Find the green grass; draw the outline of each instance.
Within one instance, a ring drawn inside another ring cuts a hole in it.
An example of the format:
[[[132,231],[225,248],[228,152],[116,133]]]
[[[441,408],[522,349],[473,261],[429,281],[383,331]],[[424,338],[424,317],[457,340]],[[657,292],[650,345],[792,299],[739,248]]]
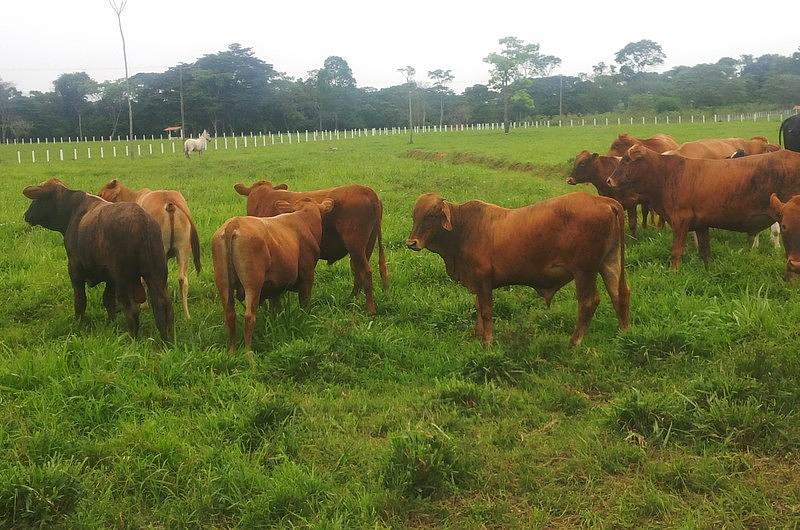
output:
[[[471,338],[475,307],[467,291],[449,280],[439,256],[404,249],[415,196],[434,190],[455,201],[477,198],[514,207],[577,189],[564,184],[569,158],[582,149],[604,150],[619,130],[615,127],[514,130],[510,135],[482,132],[416,135],[413,148],[448,154],[442,162],[409,159],[406,138],[394,136],[218,151],[188,161],[170,154],[111,160],[94,160],[17,164],[15,147],[0,147],[3,208],[0,217],[0,439],[0,527],[432,527],[474,528],[489,527],[793,527],[800,518],[800,332],[800,292],[782,279],[783,253],[766,247],[751,251],[744,235],[713,231],[714,262],[707,273],[691,245],[680,273],[668,271],[670,233],[650,228],[626,244],[633,327],[621,335],[606,293],[581,348],[566,347],[577,313],[573,286],[560,291],[549,311],[531,289],[516,287],[495,291],[495,345],[485,350]],[[224,219],[244,213],[244,200],[231,189],[235,182],[268,179],[301,190],[358,182],[374,187],[385,204],[384,235],[392,284],[389,293],[377,292],[378,315],[371,319],[349,296],[351,277],[347,259],[330,267],[320,262],[310,312],[301,311],[293,294],[275,320],[259,312],[253,354],[226,352],[221,309],[213,282],[208,240]],[[23,187],[53,176],[95,193],[106,180],[117,177],[130,186],[179,189],[186,195],[202,238],[204,270],[190,276],[190,322],[177,313],[175,346],[159,346],[150,310],[143,311],[142,339],[130,340],[122,318],[107,324],[98,289],[89,289],[88,320],[75,323],[61,235],[25,225]],[[683,141],[710,136],[776,136],[777,123],[740,123],[626,128],[639,136],[662,130]],[[533,171],[495,170],[473,163],[452,163],[456,152],[512,163],[530,163]]]

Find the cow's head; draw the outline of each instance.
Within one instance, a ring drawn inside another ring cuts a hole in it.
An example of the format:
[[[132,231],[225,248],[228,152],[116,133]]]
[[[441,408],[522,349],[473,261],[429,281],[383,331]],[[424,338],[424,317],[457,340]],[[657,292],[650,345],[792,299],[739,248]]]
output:
[[[280,214],[287,213],[291,213],[301,211],[312,211],[317,210],[323,217],[332,211],[335,205],[334,199],[326,198],[319,203],[309,197],[305,197],[293,202],[282,200],[275,201],[275,208]]]
[[[599,154],[583,150],[576,156],[573,169],[570,175],[566,180],[567,184],[574,185],[580,183],[584,183],[589,182],[594,173],[594,165],[599,158]]]
[[[629,148],[638,143],[638,139],[626,133],[618,135],[618,138],[614,140],[607,154],[610,156],[623,157]]]
[[[800,195],[796,195],[786,202],[781,202],[777,195],[773,193],[770,198],[770,209],[773,216],[780,224],[781,234],[785,249],[787,261],[786,270],[791,273],[800,274]]]
[[[248,187],[241,183],[235,184],[234,188],[237,193],[244,196],[249,196],[251,192],[258,189],[273,190],[288,190],[288,184],[280,184],[275,186],[274,187],[270,181],[263,180],[254,182],[251,186]]]
[[[98,193],[99,196],[105,200],[111,202],[127,201],[132,200],[127,195],[132,191],[126,187],[116,179],[112,179],[102,187]]]
[[[629,148],[620,161],[619,165],[609,177],[605,183],[612,188],[619,188],[623,189],[632,187],[640,180],[643,167],[646,166],[648,158],[655,153],[643,146],[638,144]]]
[[[413,223],[411,232],[406,242],[407,247],[413,250],[418,251],[426,247],[430,241],[445,232],[453,231],[452,205],[436,193],[427,193],[422,195],[417,199],[412,213]]]
[[[61,206],[64,194],[69,191],[60,179],[53,178],[34,186],[29,186],[23,189],[23,195],[33,201],[24,215],[25,222],[33,226],[41,226],[53,230],[61,230],[62,220],[63,214]]]

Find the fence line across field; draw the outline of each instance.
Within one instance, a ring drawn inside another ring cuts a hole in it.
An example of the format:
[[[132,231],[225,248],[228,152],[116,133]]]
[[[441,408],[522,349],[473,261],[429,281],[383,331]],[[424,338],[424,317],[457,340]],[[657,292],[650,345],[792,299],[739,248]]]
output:
[[[225,134],[213,138],[209,145],[213,150],[246,149],[284,144],[317,142],[380,136],[409,135],[408,127],[399,127],[366,128],[339,130],[279,132],[242,133],[229,136]],[[509,128],[516,129],[562,127],[611,126],[658,124],[707,123],[757,121],[762,118],[769,123],[776,116],[781,123],[785,116],[795,114],[791,111],[775,111],[737,114],[691,115],[686,119],[681,115],[673,116],[671,120],[669,115],[637,118],[631,117],[573,118],[566,119],[511,122]],[[98,158],[102,159],[123,157],[117,151],[117,143],[124,143],[125,157],[130,157],[130,143],[134,141],[136,155],[141,158],[143,142],[148,156],[166,153],[165,143],[171,144],[170,153],[183,155],[182,139],[177,137],[165,138],[161,135],[157,140],[154,136],[139,138],[135,134],[133,140],[121,136],[88,140],[68,137],[66,143],[93,143],[90,147],[72,147],[71,160]],[[28,160],[32,163],[53,161],[58,148],[58,161],[65,161],[64,147],[54,147],[63,142],[63,136],[58,140],[49,138],[17,142],[6,141],[6,145],[36,145],[40,150],[42,145],[53,145],[54,152],[53,159],[49,148],[45,148],[43,161],[41,153],[37,161],[36,149],[30,150],[30,158],[21,149],[17,151],[17,161],[20,165]],[[503,123],[476,123],[472,124],[414,126],[413,133],[418,134],[471,131],[501,131]],[[104,143],[112,143],[110,157],[106,152]],[[160,144],[154,151],[153,142]],[[92,146],[96,147],[93,155]]]

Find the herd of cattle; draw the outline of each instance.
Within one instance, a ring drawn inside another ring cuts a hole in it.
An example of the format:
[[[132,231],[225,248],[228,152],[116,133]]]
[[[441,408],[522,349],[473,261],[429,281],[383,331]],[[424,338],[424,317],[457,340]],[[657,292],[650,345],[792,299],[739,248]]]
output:
[[[707,265],[710,257],[709,227],[756,235],[776,222],[786,250],[786,278],[800,273],[800,154],[768,143],[765,138],[708,140],[679,144],[665,134],[642,140],[623,133],[614,142],[606,155],[584,151],[578,154],[568,184],[592,182],[600,194],[571,193],[512,210],[477,200],[455,204],[434,193],[421,194],[413,208],[413,225],[406,244],[412,250],[428,249],[442,256],[448,275],[476,296],[475,335],[485,343],[492,342],[492,290],[498,286],[521,285],[533,287],[548,306],[557,290],[574,280],[578,302],[577,322],[570,344],[579,345],[599,302],[596,278],[601,275],[623,330],[629,326],[630,291],[625,278],[625,212],[634,237],[637,230],[637,206],[642,208],[644,227],[654,211],[673,231],[672,268],[678,269],[688,231],[695,231],[700,255]],[[370,258],[377,244],[379,269],[384,290],[389,281],[381,230],[383,210],[378,196],[370,187],[351,185],[308,192],[289,191],[286,186],[259,180],[250,187],[237,183],[234,190],[247,198],[247,215],[229,219],[213,234],[211,244],[215,281],[223,306],[229,350],[236,349],[235,298],[244,302],[244,344],[250,350],[257,308],[267,299],[274,313],[284,292],[297,291],[302,306],[308,306],[318,259],[332,263],[348,255],[354,280],[352,297],[364,292],[368,314],[376,313]],[[189,318],[187,273],[191,253],[196,271],[200,271],[200,240],[184,197],[177,191],[131,190],[115,179],[105,184],[97,195],[67,188],[61,180],[51,179],[22,191],[31,201],[24,220],[63,234],[77,318],[81,318],[86,308],[85,286],[104,282],[103,304],[112,320],[121,304],[132,336],[138,333],[140,304],[149,298],[159,333],[165,342],[173,339],[174,313],[167,291],[167,259],[174,256],[178,265],[178,283],[184,314]]]

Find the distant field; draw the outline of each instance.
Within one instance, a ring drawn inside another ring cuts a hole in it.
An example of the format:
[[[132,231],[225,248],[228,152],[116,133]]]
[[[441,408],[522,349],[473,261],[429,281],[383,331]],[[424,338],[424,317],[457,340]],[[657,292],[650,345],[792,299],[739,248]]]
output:
[[[800,519],[800,332],[800,287],[783,282],[783,254],[766,243],[753,252],[744,235],[712,231],[713,264],[707,273],[691,244],[679,273],[668,271],[670,232],[652,228],[627,241],[627,270],[632,293],[632,329],[620,335],[606,292],[581,348],[566,347],[577,313],[572,285],[559,293],[548,311],[533,290],[517,287],[495,291],[495,346],[485,350],[471,338],[475,310],[471,295],[448,278],[438,255],[405,250],[413,201],[423,191],[437,191],[454,202],[475,198],[515,207],[577,189],[564,184],[570,158],[582,149],[605,151],[619,128],[583,127],[416,135],[413,147],[401,135],[217,151],[187,161],[178,153],[127,159],[83,160],[45,163],[17,163],[15,146],[0,146],[0,298],[0,527],[358,527],[625,527],[748,528],[793,527]],[[388,294],[377,289],[378,316],[366,317],[361,299],[350,301],[351,275],[347,258],[330,267],[320,262],[310,313],[299,309],[294,294],[276,319],[259,312],[253,353],[228,354],[208,244],[211,234],[227,218],[245,213],[244,199],[233,191],[233,183],[267,179],[301,190],[358,182],[374,187],[385,204],[384,236],[392,284]],[[141,339],[130,340],[122,317],[108,325],[100,301],[101,289],[89,289],[88,323],[75,323],[61,235],[25,225],[23,187],[57,175],[73,187],[95,192],[114,177],[131,186],[182,190],[192,209],[203,247],[203,273],[190,273],[190,322],[176,312],[176,345],[160,348],[149,309],[144,309]],[[665,131],[682,141],[706,137],[766,135],[776,143],[778,122],[624,127],[636,136]],[[535,166],[533,171],[494,170],[475,164],[413,160],[404,156],[411,147],[449,155],[459,151]],[[44,160],[44,145],[36,146],[38,160]]]

